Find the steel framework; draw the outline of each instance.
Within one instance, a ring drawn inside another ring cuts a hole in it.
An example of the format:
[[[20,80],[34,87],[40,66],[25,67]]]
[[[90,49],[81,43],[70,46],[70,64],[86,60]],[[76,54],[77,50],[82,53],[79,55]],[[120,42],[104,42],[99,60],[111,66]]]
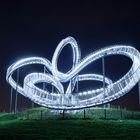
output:
[[[104,104],[119,98],[130,91],[140,79],[140,55],[139,51],[134,48],[130,46],[120,45],[116,45],[104,48],[94,52],[85,57],[86,58],[81,59],[81,53],[76,41],[73,37],[68,37],[62,40],[58,45],[56,49],[52,58],[52,62],[44,58],[40,57],[31,57],[20,60],[16,62],[9,67],[7,71],[6,78],[7,82],[16,90],[21,94],[30,99],[34,102],[38,104],[49,108],[58,109],[77,109],[99,105]],[[98,74],[84,74],[80,75],[79,72],[91,63],[101,58],[106,57],[111,55],[123,55],[130,58],[133,62],[132,66],[128,72],[121,78],[114,82],[111,79]],[[48,73],[33,73],[29,74],[24,78],[23,87],[22,87],[14,80],[12,76],[15,70],[20,69],[18,68],[28,65],[32,64],[39,64],[44,66]],[[57,64],[59,56],[62,50],[67,44],[71,45],[73,53],[73,65],[71,69],[66,73],[60,72],[58,69]],[[85,81],[86,80],[93,80],[100,81],[105,83],[103,87],[97,89],[93,89],[88,91],[78,92],[78,89],[74,94],[74,89],[77,83],[81,81]],[[37,83],[44,83],[51,84],[57,90],[48,93],[48,90],[42,89],[36,86]],[[62,83],[70,82],[65,92]]]

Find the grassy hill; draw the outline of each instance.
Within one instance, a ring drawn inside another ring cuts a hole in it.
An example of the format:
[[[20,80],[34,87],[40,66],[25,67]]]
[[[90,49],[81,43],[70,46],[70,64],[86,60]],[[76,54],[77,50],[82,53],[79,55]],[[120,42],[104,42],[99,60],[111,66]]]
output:
[[[36,108],[34,109],[26,110],[22,112],[23,116],[17,115],[6,113],[0,113],[0,140],[8,139],[9,140],[19,139],[22,140],[86,140],[84,139],[91,140],[101,140],[99,139],[108,140],[116,140],[120,139],[127,140],[140,140],[140,121],[136,120],[126,120],[128,119],[123,120],[119,119],[117,120],[105,119],[107,120],[101,119],[100,119],[96,117],[92,119],[82,119],[82,117],[78,119],[72,119],[62,120],[61,118],[62,116],[58,119],[52,118],[54,119],[43,119],[43,115],[42,119],[32,118],[28,118],[35,116],[35,114],[40,116],[40,113],[43,112],[42,114],[51,115],[49,116],[56,114],[51,112],[50,111],[43,108]],[[101,110],[96,110],[100,115]],[[83,116],[83,112],[78,112],[78,116],[81,113],[82,113]],[[63,115],[61,113],[60,111],[59,115]],[[95,112],[93,109],[94,114],[95,116]],[[112,110],[108,111],[109,112]]]
[[[17,113],[18,118],[23,119],[33,119],[37,120],[56,119],[89,119],[109,119],[113,120],[124,119],[135,119],[140,120],[140,112],[129,111],[120,109],[110,109],[96,108],[92,108],[83,110],[73,111],[64,111],[66,112],[60,111],[53,111],[46,108],[40,107],[38,108],[28,109],[18,113],[18,115]]]

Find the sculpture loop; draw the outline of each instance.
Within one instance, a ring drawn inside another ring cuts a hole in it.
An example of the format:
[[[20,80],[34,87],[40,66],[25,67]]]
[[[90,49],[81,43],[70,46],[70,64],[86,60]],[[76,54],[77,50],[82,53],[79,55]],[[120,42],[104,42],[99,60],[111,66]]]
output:
[[[134,48],[130,46],[120,45],[116,45],[104,48],[94,52],[90,54],[86,57],[82,59],[81,58],[80,48],[78,46],[76,40],[72,37],[68,37],[62,40],[58,45],[56,49],[52,58],[52,62],[44,58],[40,57],[32,57],[23,59],[16,62],[9,67],[7,71],[6,79],[9,84],[20,93],[25,96],[29,98],[36,103],[49,108],[58,109],[77,109],[94,106],[100,105],[114,100],[122,96],[130,91],[140,79],[140,55],[139,51]],[[111,55],[123,55],[129,57],[133,62],[132,66],[128,72],[121,78],[115,82],[105,76],[105,82],[107,86],[105,88],[93,89],[88,91],[78,92],[73,92],[77,82],[88,80],[94,80],[103,82],[103,76],[98,74],[83,74],[81,75],[78,73],[91,63],[105,56],[109,56]],[[13,73],[19,68],[31,64],[39,64],[44,66],[50,73],[32,73],[27,75],[24,79],[24,83],[22,88],[13,78]],[[60,72],[57,67],[58,58],[62,50],[67,44],[71,45],[73,53],[73,65],[71,69],[66,73]],[[35,85],[38,83],[44,83],[51,84],[57,90],[50,92],[45,89],[41,89]],[[68,88],[64,92],[63,83],[69,82]]]

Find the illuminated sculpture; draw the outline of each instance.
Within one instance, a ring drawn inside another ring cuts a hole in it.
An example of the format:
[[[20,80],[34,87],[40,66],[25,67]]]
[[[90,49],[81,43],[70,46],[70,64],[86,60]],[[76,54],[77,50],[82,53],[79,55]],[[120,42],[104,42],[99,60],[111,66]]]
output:
[[[140,55],[139,51],[134,48],[130,46],[119,45],[107,47],[94,52],[90,54],[86,57],[81,60],[80,50],[75,39],[71,37],[67,37],[67,38],[62,40],[58,45],[55,51],[51,62],[45,58],[39,57],[32,57],[21,60],[13,64],[8,68],[6,78],[7,82],[15,89],[20,93],[34,102],[41,105],[49,108],[58,109],[77,109],[94,106],[100,105],[114,100],[122,96],[131,90],[140,79]],[[123,55],[129,57],[133,63],[130,69],[122,78],[115,82],[112,82],[112,80],[106,77],[104,79],[102,75],[94,74],[87,74],[79,75],[78,73],[88,65],[93,62],[105,56],[109,56],[111,55]],[[27,75],[24,79],[24,83],[22,88],[12,77],[14,71],[21,67],[32,64],[40,64],[45,66],[49,73],[32,73]],[[71,45],[73,53],[73,65],[71,69],[67,73],[63,73],[58,71],[57,64],[58,58],[62,50],[67,44]],[[106,85],[106,88],[93,89],[88,91],[78,92],[73,92],[77,82],[87,80],[95,80],[103,82],[103,78]],[[40,88],[35,85],[38,83],[43,83],[48,83],[55,87],[57,92],[49,92]],[[62,83],[69,82],[67,90],[65,92]]]

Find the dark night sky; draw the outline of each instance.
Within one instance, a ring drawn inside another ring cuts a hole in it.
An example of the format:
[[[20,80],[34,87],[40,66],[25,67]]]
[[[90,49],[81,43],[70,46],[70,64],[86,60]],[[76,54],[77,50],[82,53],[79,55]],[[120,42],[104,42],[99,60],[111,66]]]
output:
[[[29,56],[41,56],[51,60],[54,51],[60,40],[68,36],[73,36],[77,41],[81,49],[82,58],[91,52],[103,47],[110,45],[118,44],[131,45],[140,50],[140,12],[139,3],[134,1],[123,0],[107,1],[87,1],[83,2],[82,0],[77,2],[67,1],[53,1],[44,3],[32,1],[24,2],[15,2],[11,1],[3,3],[0,3],[0,70],[0,110],[9,110],[10,86],[5,82],[6,71],[9,65],[10,65],[17,60]],[[131,61],[125,57],[121,57],[113,56],[105,59],[106,65],[106,75],[114,80],[118,79],[128,71],[131,66]],[[136,86],[131,92],[120,99],[112,103],[114,104],[119,105],[126,107],[130,109],[138,109],[138,91]],[[61,66],[58,67],[62,70],[66,71],[71,63],[71,56],[67,49],[63,50],[66,52],[60,59]],[[101,69],[100,62],[96,62],[84,70],[82,71],[85,73],[92,72],[101,73]],[[18,106],[23,107],[31,106],[29,101],[20,95],[19,96]],[[30,72],[30,70],[36,68],[28,68]],[[24,75],[19,75],[22,77]],[[67,57],[67,59],[63,58]]]

